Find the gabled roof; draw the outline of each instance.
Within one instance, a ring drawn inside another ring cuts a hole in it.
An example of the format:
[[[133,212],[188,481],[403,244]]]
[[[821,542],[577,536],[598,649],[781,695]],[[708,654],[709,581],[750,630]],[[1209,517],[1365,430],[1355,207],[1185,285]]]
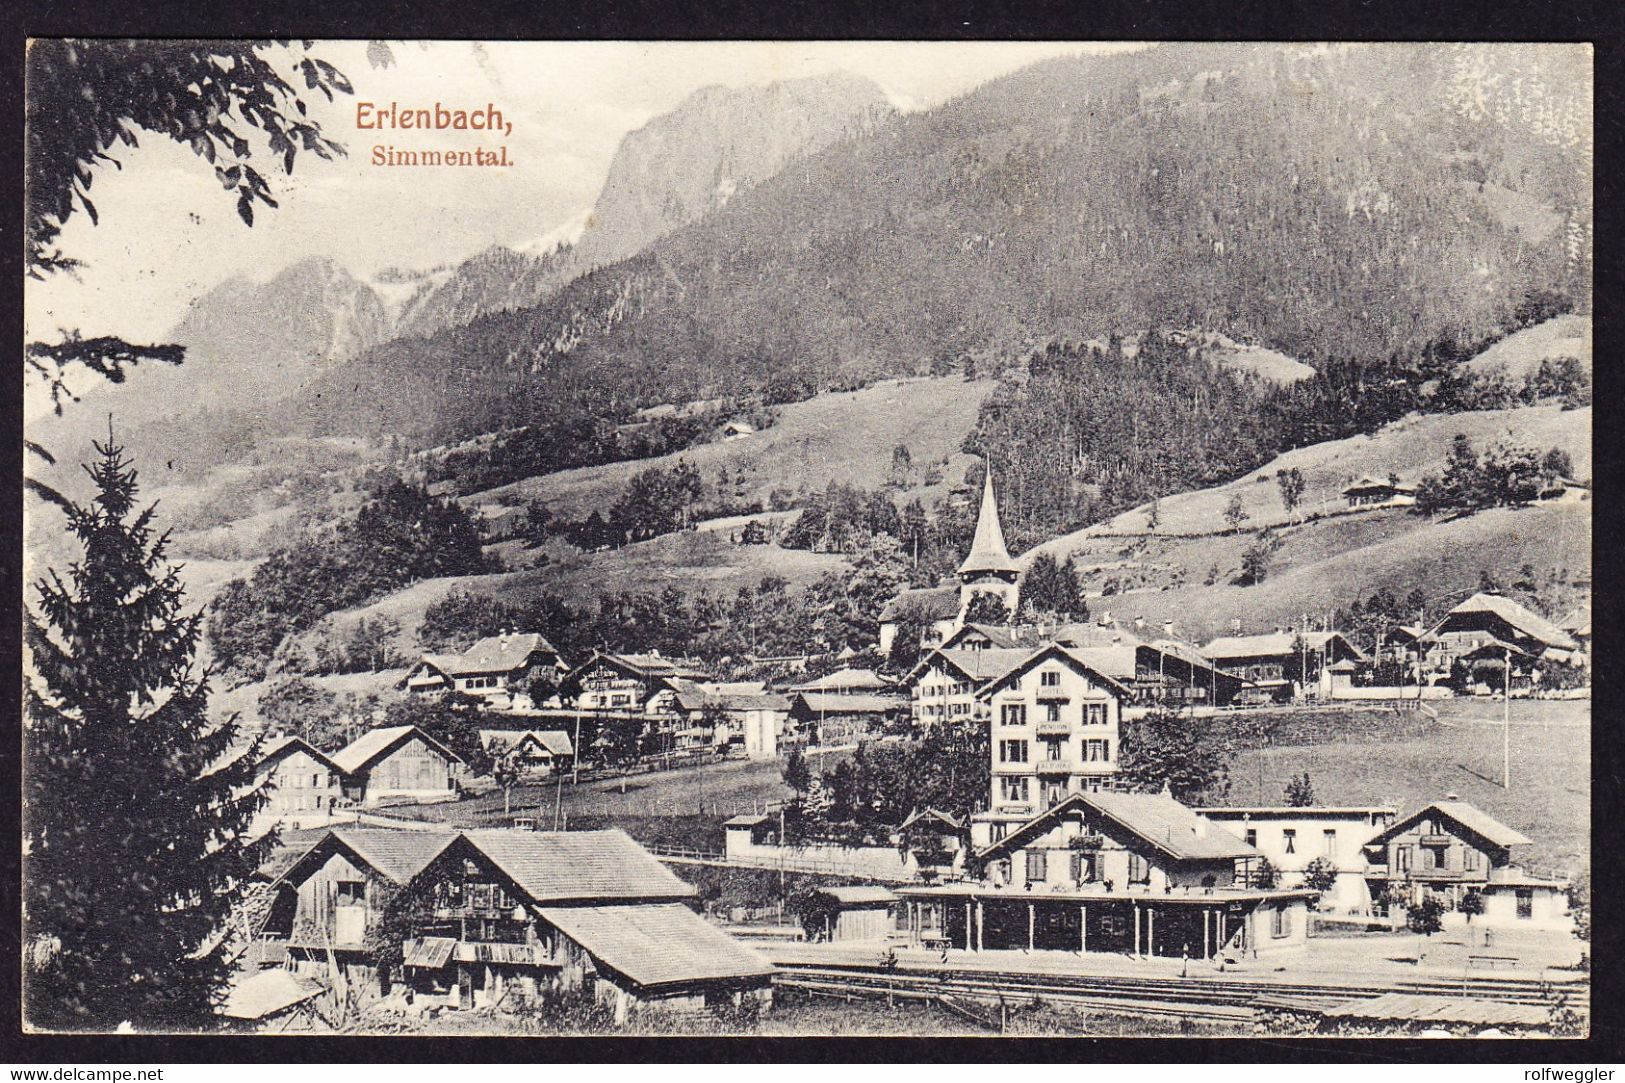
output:
[[[621,654],[598,650],[590,658],[569,672],[567,679],[572,680],[601,664],[624,670],[650,681],[673,680],[703,681],[709,676],[700,663],[690,659],[668,657],[651,653],[631,653]]]
[[[888,905],[896,901],[898,897],[890,889],[877,885],[849,885],[818,888],[818,893],[827,896],[843,906],[863,906]]]
[[[870,694],[866,695],[802,692],[792,697],[793,702],[799,702],[803,710],[815,714],[884,714],[907,709],[907,698],[899,694],[890,695]]]
[[[490,751],[495,747],[505,750],[533,741],[546,751],[556,756],[573,755],[573,745],[569,734],[561,730],[510,730],[482,729],[479,734],[482,747]]]
[[[262,766],[297,751],[301,751],[319,762],[324,764],[336,771],[340,770],[329,755],[317,749],[308,742],[297,736],[282,736],[269,740],[263,748],[257,764]]]
[[[906,681],[912,685],[934,665],[940,665],[971,681],[979,684],[1003,674],[1031,655],[1030,649],[1022,649],[944,650],[939,648],[924,656],[908,674]]]
[[[1216,661],[1235,658],[1291,655],[1297,649],[1300,638],[1310,651],[1322,652],[1336,639],[1354,655],[1362,659],[1366,656],[1339,631],[1320,631],[1296,632],[1288,631],[1244,636],[1227,636],[1214,639],[1200,649],[1201,654]]]
[[[955,830],[963,830],[966,822],[961,818],[935,808],[927,808],[911,813],[899,827],[900,831],[906,829],[915,823],[924,820],[931,820],[942,824]]]
[[[1091,656],[1092,652],[1074,649],[1052,643],[1033,651],[1009,652],[1023,655],[1019,662],[988,680],[977,692],[978,698],[987,698],[997,688],[1009,681],[1017,678],[1038,664],[1051,659],[1059,660],[1081,671],[1094,682],[1127,697],[1131,691],[1114,675]],[[975,654],[1007,653],[984,650]]]
[[[957,585],[942,585],[934,587],[904,589],[891,599],[882,610],[879,618],[880,622],[893,622],[910,615],[925,621],[956,620],[962,607],[960,589]]]
[[[690,898],[696,890],[672,873],[627,834],[619,829],[587,831],[543,832],[502,829],[464,831],[461,837],[510,879],[534,903],[590,902],[596,900],[653,900]]]
[[[751,711],[755,710],[788,711],[790,707],[790,698],[772,693],[731,693],[711,691],[701,686],[688,684],[684,687],[679,687],[675,698],[679,707],[686,711],[701,711],[712,708],[727,711]]]
[[[985,473],[983,494],[974,536],[969,553],[959,569],[959,575],[964,576],[978,573],[1019,574],[1019,567],[1011,558],[1008,553],[999,517],[990,470]]]
[[[455,832],[440,830],[410,830],[383,828],[346,827],[329,830],[301,855],[276,879],[275,884],[290,880],[296,871],[315,855],[336,850],[344,852],[357,863],[396,884],[405,884],[420,872],[456,838]]]
[[[1431,639],[1437,636],[1453,618],[1467,615],[1490,614],[1500,619],[1521,633],[1548,645],[1572,650],[1578,645],[1567,633],[1549,621],[1514,601],[1504,596],[1480,592],[1473,595],[1449,611],[1427,634],[1426,638]]]
[[[1439,817],[1450,820],[1494,845],[1502,848],[1531,843],[1529,839],[1471,804],[1459,801],[1439,801],[1430,804],[1400,819],[1372,838],[1367,845],[1381,845],[1404,833],[1424,818]]]
[[[451,761],[463,762],[461,757],[415,726],[397,726],[370,730],[330,757],[344,774],[353,774],[364,769],[410,739],[416,737]]]
[[[775,968],[767,959],[699,917],[681,903],[658,904],[545,907],[540,916],[586,950],[599,963],[623,975],[640,986],[666,986],[739,978],[761,978],[772,974]]]
[[[977,856],[984,857],[1017,847],[1019,843],[1048,830],[1058,818],[1075,809],[1090,808],[1174,860],[1215,860],[1258,856],[1258,851],[1224,829],[1166,794],[1101,792],[1073,794],[1014,829],[1003,839],[984,848]]]
[[[521,668],[530,656],[538,650],[557,655],[557,651],[544,636],[537,633],[486,636],[476,642],[466,651],[451,660],[457,674],[476,674],[509,672]]]
[[[978,623],[966,623],[941,643],[941,649],[955,649],[958,643],[969,637],[968,633],[974,634],[978,633],[989,640],[992,647],[1002,649],[1013,649],[1023,646],[1027,641],[1020,631],[1012,627]]]
[[[869,692],[890,689],[896,687],[893,682],[870,669],[852,668],[843,668],[827,675],[795,685],[788,686],[787,690],[793,692]]]

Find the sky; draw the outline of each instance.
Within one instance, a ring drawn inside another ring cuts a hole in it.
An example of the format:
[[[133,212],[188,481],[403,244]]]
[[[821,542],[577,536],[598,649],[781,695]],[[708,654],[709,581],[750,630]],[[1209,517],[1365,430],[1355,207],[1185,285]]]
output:
[[[389,266],[430,267],[460,261],[493,244],[532,247],[582,219],[592,206],[621,138],[706,85],[744,86],[840,71],[868,77],[903,111],[926,110],[998,76],[1051,57],[1139,48],[1125,43],[479,43],[465,42],[391,43],[395,64],[381,69],[368,64],[364,42],[323,42],[312,51],[348,75],[356,94],[309,103],[326,134],[346,145],[348,157],[329,162],[301,154],[288,177],[260,152],[256,163],[270,178],[279,208],[257,207],[254,228],[245,226],[205,162],[166,138],[142,134],[139,149],[115,152],[123,168],[99,166],[91,189],[101,224],[77,212],[61,233],[62,250],[86,264],[80,273],[26,286],[29,338],[52,337],[63,328],[152,342],[174,327],[193,300],[233,275],[263,280],[304,257],[329,256],[363,277]],[[487,132],[358,131],[355,104],[362,102],[477,109],[493,103],[513,126],[506,142],[512,169],[385,169],[369,163],[373,144],[470,148],[493,144]]]

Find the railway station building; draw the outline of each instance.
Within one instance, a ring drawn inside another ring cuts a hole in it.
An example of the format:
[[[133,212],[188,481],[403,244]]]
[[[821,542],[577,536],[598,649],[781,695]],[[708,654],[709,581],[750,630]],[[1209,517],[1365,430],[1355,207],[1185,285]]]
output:
[[[1261,855],[1255,848],[1166,794],[1103,792],[1076,792],[977,851],[981,880],[898,889],[905,928],[916,944],[972,950],[1054,950],[1233,961],[1302,952],[1307,940],[1309,890],[1253,887],[1250,877]]]

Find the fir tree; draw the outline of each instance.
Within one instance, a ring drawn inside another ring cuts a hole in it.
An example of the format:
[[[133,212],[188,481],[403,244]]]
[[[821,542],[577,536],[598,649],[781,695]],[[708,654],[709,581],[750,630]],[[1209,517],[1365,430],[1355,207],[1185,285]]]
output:
[[[274,839],[248,840],[248,824],[265,799],[253,784],[258,740],[241,749],[235,719],[216,724],[207,717],[208,673],[192,669],[202,616],[182,611],[184,595],[176,570],[166,559],[167,536],[153,534],[154,505],[136,512],[137,476],[112,440],[95,445],[101,461],[88,469],[98,493],[87,507],[47,493],[63,511],[84,555],[63,578],[53,570],[37,583],[38,609],[24,612],[29,677],[25,694],[25,931],[30,949],[25,1009],[32,1024],[49,1029],[111,1029],[127,1019],[139,1029],[191,1029],[207,1026],[229,970],[223,951],[224,920]]]

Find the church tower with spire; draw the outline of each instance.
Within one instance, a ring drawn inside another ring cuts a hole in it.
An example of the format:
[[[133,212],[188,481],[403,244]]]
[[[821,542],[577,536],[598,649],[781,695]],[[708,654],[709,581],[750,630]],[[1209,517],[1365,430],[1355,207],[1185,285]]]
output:
[[[958,570],[962,615],[976,594],[993,594],[999,597],[1013,617],[1019,606],[1019,567],[1008,554],[995,498],[990,468],[985,476],[983,493],[975,533],[969,554]]]

